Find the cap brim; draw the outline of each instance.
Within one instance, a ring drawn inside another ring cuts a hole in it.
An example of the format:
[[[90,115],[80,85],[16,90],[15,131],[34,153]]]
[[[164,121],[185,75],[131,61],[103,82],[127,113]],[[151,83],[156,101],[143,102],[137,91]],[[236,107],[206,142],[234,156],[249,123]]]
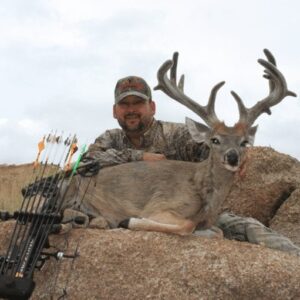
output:
[[[115,103],[117,103],[124,99],[125,97],[130,96],[132,95],[137,96],[143,99],[144,100],[151,100],[149,99],[151,98],[146,95],[142,93],[135,91],[129,91],[125,92],[121,94],[117,97],[115,99]]]

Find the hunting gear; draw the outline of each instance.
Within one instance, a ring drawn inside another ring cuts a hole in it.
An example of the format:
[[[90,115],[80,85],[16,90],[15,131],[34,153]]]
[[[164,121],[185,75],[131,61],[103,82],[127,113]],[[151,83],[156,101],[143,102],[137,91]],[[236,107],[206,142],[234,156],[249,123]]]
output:
[[[49,234],[59,232],[62,225],[69,222],[82,223],[85,219],[77,215],[72,219],[66,220],[62,213],[66,193],[76,172],[83,153],[86,151],[84,145],[74,165],[70,169],[70,164],[73,156],[77,149],[77,139],[75,135],[73,138],[68,137],[63,141],[63,137],[52,133],[40,141],[38,145],[39,151],[36,159],[33,165],[33,175],[30,184],[22,190],[23,199],[19,210],[13,213],[5,212],[0,212],[0,218],[4,221],[12,219],[16,220],[12,234],[6,254],[0,257],[0,297],[7,299],[14,299],[25,300],[30,298],[35,286],[33,275],[36,269],[40,270],[49,257],[54,257],[58,260],[65,258],[70,258],[75,259],[78,255],[77,249],[71,254],[64,253],[63,251],[48,252],[44,250],[50,248],[49,239]],[[55,149],[62,149],[59,160],[55,161],[57,158]],[[44,159],[40,160],[40,156],[44,149],[47,151]],[[56,172],[51,169],[55,165]]]

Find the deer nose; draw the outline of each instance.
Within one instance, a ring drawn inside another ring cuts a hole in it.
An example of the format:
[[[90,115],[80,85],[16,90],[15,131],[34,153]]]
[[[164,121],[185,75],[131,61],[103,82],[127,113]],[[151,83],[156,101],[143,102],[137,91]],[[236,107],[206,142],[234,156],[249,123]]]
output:
[[[232,149],[228,151],[225,156],[225,161],[227,161],[229,165],[234,166],[238,165],[239,160],[239,156],[236,150]]]

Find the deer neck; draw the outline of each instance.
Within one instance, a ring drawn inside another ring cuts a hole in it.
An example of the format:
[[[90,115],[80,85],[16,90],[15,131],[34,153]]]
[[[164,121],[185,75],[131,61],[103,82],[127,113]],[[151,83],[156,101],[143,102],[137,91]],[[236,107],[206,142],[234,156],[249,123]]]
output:
[[[219,189],[226,190],[227,186],[229,190],[233,181],[235,173],[225,168],[223,164],[221,164],[218,160],[217,162],[210,158],[211,181],[215,189],[221,190]]]
[[[233,182],[234,177],[234,173],[224,168],[224,166],[217,162],[216,163],[210,155],[209,158],[205,161],[199,164],[201,165],[198,171],[195,176],[195,181],[200,197],[204,204],[204,209],[206,218],[205,221],[205,225],[207,228],[211,226],[216,222],[217,216],[221,208],[223,202],[227,196],[229,192]],[[201,209],[200,218],[196,222],[203,220],[202,211]]]
[[[199,189],[199,193],[201,194],[201,198],[206,200],[209,204],[210,207],[216,210],[221,206],[222,202],[226,197],[229,192],[234,179],[234,175],[235,173],[225,169],[223,165],[218,161],[216,162],[210,154],[209,159],[199,164],[200,167],[196,173],[195,180]]]

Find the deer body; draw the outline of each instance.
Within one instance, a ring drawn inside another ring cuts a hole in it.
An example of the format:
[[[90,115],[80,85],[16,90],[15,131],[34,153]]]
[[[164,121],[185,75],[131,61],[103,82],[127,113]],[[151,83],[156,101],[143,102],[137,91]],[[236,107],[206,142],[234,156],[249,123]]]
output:
[[[192,137],[196,142],[205,143],[210,147],[209,159],[200,163],[177,161],[141,162],[133,162],[103,169],[93,179],[88,189],[89,179],[85,179],[68,193],[71,199],[76,194],[81,199],[85,194],[83,203],[93,216],[104,218],[111,228],[119,226],[135,230],[144,230],[174,233],[182,235],[191,233],[197,226],[206,229],[215,223],[219,210],[232,185],[235,174],[243,163],[246,147],[253,144],[257,127],[251,127],[257,117],[264,112],[270,113],[270,107],[278,103],[288,95],[293,96],[296,95],[288,90],[284,77],[276,67],[275,59],[269,51],[265,50],[268,61],[258,60],[265,68],[266,77],[269,81],[270,95],[249,109],[245,107],[242,101],[236,93],[232,93],[239,107],[240,117],[239,121],[232,127],[227,126],[217,118],[214,109],[215,98],[218,90],[225,82],[220,83],[213,88],[207,106],[202,106],[186,96],[183,92],[183,78],[176,84],[177,53],[172,60],[164,63],[158,72],[159,89],[200,116],[208,126],[187,119],[186,123]],[[168,79],[166,73],[171,67],[171,79]]]
[[[198,224],[203,229],[211,227],[215,222],[222,203],[229,191],[235,175],[235,171],[243,160],[245,148],[239,145],[245,140],[246,136],[228,136],[218,137],[222,144],[212,144],[210,134],[207,141],[210,145],[211,151],[208,159],[199,163],[167,160],[158,162],[133,162],[102,169],[92,180],[90,184],[88,179],[81,179],[80,185],[76,184],[70,194],[73,198],[76,191],[79,200],[85,193],[83,204],[96,217],[102,216],[108,223],[110,228],[116,228],[124,220],[130,219],[134,224],[131,229],[140,229],[186,234],[191,233]],[[227,153],[234,153],[235,159],[231,163],[225,162]],[[225,152],[220,145],[225,145]],[[91,185],[87,190],[87,184]]]
[[[203,228],[210,227],[215,221],[216,215],[221,203],[227,194],[234,178],[234,173],[223,168],[211,167],[211,160],[209,160],[199,163],[176,161],[148,162],[138,162],[130,163],[103,169],[96,177],[92,179],[96,185],[92,184],[85,196],[84,201],[93,211],[97,216],[101,215],[109,224],[111,228],[117,227],[121,221],[134,217],[137,218],[148,218],[155,221],[159,215],[160,222],[167,223],[171,215],[185,220],[189,220],[194,224],[192,229],[201,223]],[[81,183],[80,194],[84,193],[88,179],[86,179],[86,184]],[[217,176],[211,176],[216,172]]]

